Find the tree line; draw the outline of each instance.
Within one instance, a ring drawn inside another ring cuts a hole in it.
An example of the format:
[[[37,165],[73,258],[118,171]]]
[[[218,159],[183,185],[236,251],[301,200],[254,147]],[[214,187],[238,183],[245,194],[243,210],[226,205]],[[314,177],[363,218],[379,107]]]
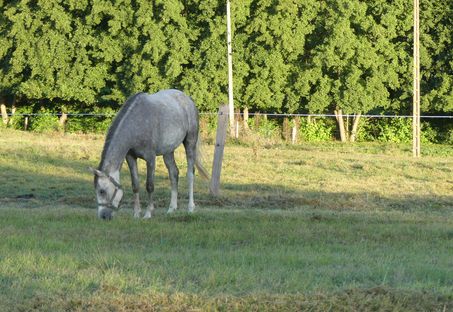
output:
[[[227,103],[226,1],[214,0],[26,0],[0,1],[0,95],[2,103],[34,111],[44,108],[57,112],[85,112],[106,109],[117,109],[129,95],[139,91],[153,92],[166,88],[182,89],[193,97],[201,111],[215,111],[221,103]],[[413,0],[232,0],[234,76],[235,105],[239,108],[247,107],[252,111],[287,113],[326,113],[341,112],[345,114],[409,114],[412,106],[412,84]],[[422,111],[426,114],[449,114],[453,110],[453,2],[449,0],[421,1],[421,33]]]

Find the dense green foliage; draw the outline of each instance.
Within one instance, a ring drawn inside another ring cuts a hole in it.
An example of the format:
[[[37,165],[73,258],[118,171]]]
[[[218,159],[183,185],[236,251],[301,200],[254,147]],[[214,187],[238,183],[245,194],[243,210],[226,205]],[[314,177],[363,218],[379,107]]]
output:
[[[8,99],[16,97],[18,106],[34,106],[35,111],[45,106],[54,110],[89,111],[97,107],[116,107],[130,94],[142,90],[150,92],[169,87],[183,89],[194,98],[202,110],[213,110],[226,100],[226,34],[225,1],[215,0],[128,0],[116,1],[94,0],[1,1],[0,32],[0,95]],[[407,113],[411,106],[412,78],[412,0],[331,0],[323,1],[301,0],[244,0],[232,2],[236,104],[261,111],[296,112],[331,112],[338,107],[345,113],[390,112]],[[422,35],[423,109],[425,113],[453,112],[453,57],[451,47],[453,43],[453,2],[444,0],[422,1]]]

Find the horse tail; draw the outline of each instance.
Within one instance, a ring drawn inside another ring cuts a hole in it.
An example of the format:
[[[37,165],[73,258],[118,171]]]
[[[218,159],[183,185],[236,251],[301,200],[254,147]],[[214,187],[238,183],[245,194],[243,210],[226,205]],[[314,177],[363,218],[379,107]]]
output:
[[[204,179],[209,180],[209,174],[207,170],[204,167],[202,163],[203,156],[201,152],[201,140],[199,136],[197,139],[196,148],[196,150],[195,165],[200,174]]]

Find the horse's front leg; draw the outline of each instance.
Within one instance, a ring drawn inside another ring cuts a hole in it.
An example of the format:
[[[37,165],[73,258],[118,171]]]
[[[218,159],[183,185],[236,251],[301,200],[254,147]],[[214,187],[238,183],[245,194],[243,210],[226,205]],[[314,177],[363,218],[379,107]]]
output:
[[[148,194],[149,198],[149,202],[147,207],[143,218],[146,219],[151,218],[154,210],[153,194],[154,190],[154,185],[155,165],[156,158],[154,156],[147,160],[147,176],[146,187]]]
[[[171,183],[171,199],[170,206],[167,212],[167,213],[171,213],[175,211],[177,208],[178,186],[179,172],[174,158],[174,154],[173,152],[163,156],[164,160],[164,162],[168,170],[169,176]]]
[[[134,196],[134,215],[135,219],[140,217],[141,209],[139,195],[139,180],[137,162],[137,158],[132,155],[128,154],[127,153],[126,159],[130,172],[131,176],[131,180],[132,188]]]

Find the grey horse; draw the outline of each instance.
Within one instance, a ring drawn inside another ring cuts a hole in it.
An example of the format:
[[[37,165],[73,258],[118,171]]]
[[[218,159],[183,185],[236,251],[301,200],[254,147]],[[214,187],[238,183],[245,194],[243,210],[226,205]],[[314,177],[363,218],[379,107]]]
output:
[[[156,156],[163,155],[164,162],[168,170],[171,183],[171,200],[168,212],[174,212],[177,208],[178,184],[179,173],[174,156],[174,151],[180,144],[184,144],[187,161],[187,174],[189,195],[188,210],[192,213],[195,207],[193,195],[194,175],[194,169],[197,168],[203,177],[208,178],[207,172],[203,167],[200,161],[198,132],[199,128],[198,110],[190,97],[177,90],[164,90],[154,94],[140,93],[131,96],[119,111],[108,131],[98,169],[89,168],[95,176],[94,180],[97,202],[98,216],[103,219],[112,219],[114,211],[118,210],[123,196],[123,190],[120,183],[120,170],[125,158],[130,171],[134,198],[134,216],[138,219],[141,215],[141,209],[139,195],[139,179],[137,165],[137,158],[145,160],[147,167],[146,189],[149,196],[149,202],[145,212],[143,218],[151,218],[154,210],[153,196]]]

